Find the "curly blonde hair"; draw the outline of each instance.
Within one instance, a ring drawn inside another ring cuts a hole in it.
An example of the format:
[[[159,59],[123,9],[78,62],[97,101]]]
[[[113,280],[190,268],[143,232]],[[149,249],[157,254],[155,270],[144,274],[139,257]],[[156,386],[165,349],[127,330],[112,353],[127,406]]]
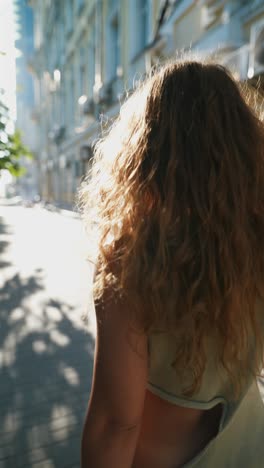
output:
[[[250,371],[257,376],[263,364],[264,340],[255,306],[257,298],[263,298],[264,273],[264,133],[258,97],[248,86],[238,84],[224,67],[217,64],[191,60],[178,60],[153,71],[138,87],[122,106],[118,117],[104,137],[96,144],[92,168],[80,189],[80,201],[85,220],[90,227],[90,241],[95,240],[94,260],[97,266],[94,287],[94,301],[102,300],[105,290],[112,291],[115,297],[127,295],[133,303],[137,322],[148,335],[154,330],[173,331],[180,345],[176,353],[174,365],[178,369],[193,369],[193,385],[186,392],[192,393],[199,389],[206,362],[205,337],[214,334],[219,351],[220,360],[235,385],[237,395]],[[252,356],[252,336],[255,348]]]

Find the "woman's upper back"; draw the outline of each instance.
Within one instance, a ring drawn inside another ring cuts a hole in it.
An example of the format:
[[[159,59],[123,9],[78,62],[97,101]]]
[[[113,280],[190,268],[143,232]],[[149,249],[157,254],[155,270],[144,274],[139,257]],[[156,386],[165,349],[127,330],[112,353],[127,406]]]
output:
[[[244,381],[244,386],[238,395],[228,372],[221,361],[219,351],[217,347],[216,331],[212,330],[211,334],[206,338],[205,347],[205,366],[200,386],[196,391],[190,391],[193,381],[193,374],[194,370],[190,368],[184,369],[177,369],[174,360],[178,348],[177,337],[173,331],[163,332],[154,332],[149,335],[148,340],[149,366],[148,383],[153,392],[160,395],[168,401],[188,407],[201,408],[209,408],[218,402],[228,403],[237,401],[242,398],[255,377],[249,366]],[[260,334],[264,334],[264,301],[259,299],[255,303],[256,322]],[[248,360],[254,359],[255,347],[255,337],[252,331],[251,335]],[[237,379],[241,370],[237,367]]]
[[[176,343],[174,360],[176,368],[192,369],[194,391],[198,390],[207,360],[206,341],[217,333],[217,348],[220,354],[219,359],[228,370],[230,377],[242,388],[250,367],[253,374],[258,372],[264,355],[264,336],[259,332],[254,307],[255,296],[263,294],[264,270],[264,257],[259,253],[264,251],[264,134],[261,116],[250,97],[222,66],[191,60],[180,60],[155,70],[125,103],[116,122],[96,148],[90,189],[85,181],[82,192],[85,217],[93,222],[97,239],[96,253],[98,268],[95,284],[95,298],[100,299],[106,289],[113,290],[116,295],[133,297],[140,306],[128,311],[147,334],[154,328],[172,329]],[[255,352],[249,361],[252,334],[255,340]]]

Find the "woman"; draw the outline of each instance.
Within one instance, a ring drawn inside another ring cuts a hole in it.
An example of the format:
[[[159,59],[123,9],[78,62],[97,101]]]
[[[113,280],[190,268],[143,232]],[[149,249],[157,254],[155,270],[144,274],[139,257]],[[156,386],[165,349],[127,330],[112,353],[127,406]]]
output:
[[[93,221],[97,249],[94,293],[97,322],[97,335],[92,388],[82,439],[82,468],[171,468],[193,466],[202,468],[251,467],[264,467],[264,409],[256,382],[263,365],[264,347],[264,305],[263,301],[264,265],[264,130],[253,93],[240,88],[227,71],[219,65],[185,60],[162,67],[145,80],[121,108],[120,115],[106,136],[97,144],[91,182],[82,185],[81,196],[85,218]]]

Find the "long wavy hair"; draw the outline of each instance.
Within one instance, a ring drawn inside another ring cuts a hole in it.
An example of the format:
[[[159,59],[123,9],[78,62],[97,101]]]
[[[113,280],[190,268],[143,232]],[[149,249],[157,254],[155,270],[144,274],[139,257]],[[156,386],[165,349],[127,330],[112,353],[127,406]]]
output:
[[[193,383],[185,392],[191,394],[199,389],[206,363],[205,338],[214,335],[219,353],[219,361],[228,373],[238,395],[249,372],[258,375],[263,364],[264,348],[264,335],[256,309],[256,301],[263,298],[264,274],[264,134],[259,96],[247,86],[238,84],[228,71],[220,65],[193,60],[179,60],[154,69],[122,106],[118,117],[107,132],[96,144],[92,168],[80,189],[79,198],[85,220],[88,225],[96,264],[94,287],[94,301],[103,300],[106,291],[112,291],[115,297],[127,297],[134,307],[137,322],[145,333],[149,334],[156,330],[174,332],[177,344],[174,365],[179,370],[192,369]],[[254,340],[254,351],[252,355],[252,336]]]

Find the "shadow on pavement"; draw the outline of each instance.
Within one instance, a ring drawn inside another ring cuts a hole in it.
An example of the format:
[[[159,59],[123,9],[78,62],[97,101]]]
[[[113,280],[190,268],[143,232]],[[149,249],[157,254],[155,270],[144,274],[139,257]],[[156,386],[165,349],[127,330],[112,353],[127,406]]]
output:
[[[33,294],[42,287],[40,279],[31,277],[25,282],[16,274],[11,280],[7,281],[0,295],[0,338],[2,353],[0,373],[0,459],[6,468],[30,467],[40,462],[46,467],[79,467],[80,437],[91,383],[94,342],[92,336],[74,326],[72,321],[69,317],[72,307],[57,300],[51,300],[43,304],[42,310],[37,319],[42,321],[39,331],[35,329],[30,330],[27,319],[32,312],[23,307],[23,299],[26,295]],[[55,324],[49,320],[51,312],[56,318]]]
[[[11,230],[9,225],[6,224],[5,220],[1,215],[0,218],[0,255],[4,254],[6,251],[10,243],[11,238],[10,240],[9,236],[13,234]],[[11,266],[11,264],[0,258],[0,269],[5,268]]]
[[[11,234],[11,230],[9,225],[8,224],[7,225],[3,216],[0,216],[0,235]]]

